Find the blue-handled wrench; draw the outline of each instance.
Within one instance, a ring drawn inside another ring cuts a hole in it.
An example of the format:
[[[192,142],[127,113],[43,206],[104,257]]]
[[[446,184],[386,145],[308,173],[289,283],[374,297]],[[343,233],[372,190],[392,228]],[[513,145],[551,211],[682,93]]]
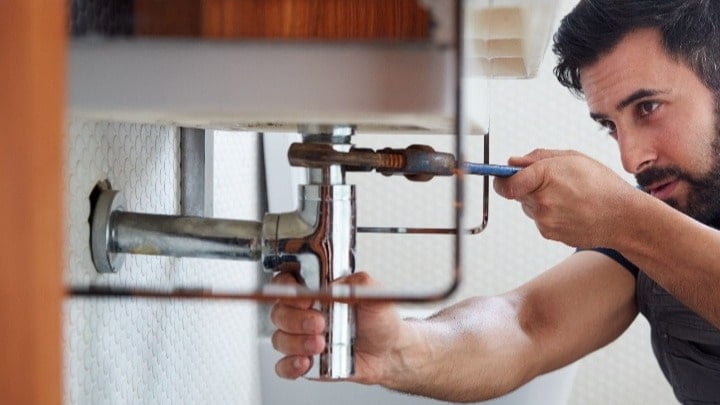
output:
[[[464,171],[469,174],[490,176],[507,177],[511,176],[521,170],[521,168],[512,166],[492,164],[485,164],[466,162],[463,166]]]

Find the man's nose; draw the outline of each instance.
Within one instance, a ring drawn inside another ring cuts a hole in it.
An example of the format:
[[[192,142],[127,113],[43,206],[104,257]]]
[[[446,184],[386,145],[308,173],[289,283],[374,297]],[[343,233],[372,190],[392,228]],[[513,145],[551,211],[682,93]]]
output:
[[[635,174],[643,170],[657,159],[657,154],[652,137],[647,134],[633,133],[627,131],[623,133],[618,132],[618,141],[623,167],[628,173]]]

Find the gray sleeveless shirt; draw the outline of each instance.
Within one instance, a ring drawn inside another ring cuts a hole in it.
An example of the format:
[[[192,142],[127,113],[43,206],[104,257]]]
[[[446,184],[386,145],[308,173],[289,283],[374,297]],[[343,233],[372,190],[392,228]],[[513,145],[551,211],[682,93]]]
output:
[[[639,310],[648,320],[651,327],[651,337],[654,354],[665,376],[672,386],[677,399],[684,404],[720,404],[720,331],[676,299],[618,252],[608,248],[591,249],[606,255],[619,263],[636,277],[636,297]]]
[[[671,384],[678,400],[685,404],[720,404],[720,331],[698,315],[682,304],[640,270],[637,276],[637,300],[640,312],[647,318],[651,326],[651,335],[653,351],[665,376]]]

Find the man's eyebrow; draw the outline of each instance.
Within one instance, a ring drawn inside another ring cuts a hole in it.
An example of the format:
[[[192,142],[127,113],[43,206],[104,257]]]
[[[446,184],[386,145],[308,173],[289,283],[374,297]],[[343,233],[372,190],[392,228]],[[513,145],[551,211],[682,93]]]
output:
[[[644,89],[639,89],[634,92],[619,102],[616,107],[616,110],[620,111],[635,102],[635,101],[643,99],[643,98],[655,96],[659,94],[665,94],[669,92],[664,90]],[[596,113],[590,112],[590,116],[593,120],[597,121],[608,118],[606,114]]]
[[[641,89],[637,90],[617,104],[616,109],[619,111],[630,105],[636,101],[644,98],[649,97],[655,96],[659,94],[667,93],[667,91],[656,90],[650,89]]]

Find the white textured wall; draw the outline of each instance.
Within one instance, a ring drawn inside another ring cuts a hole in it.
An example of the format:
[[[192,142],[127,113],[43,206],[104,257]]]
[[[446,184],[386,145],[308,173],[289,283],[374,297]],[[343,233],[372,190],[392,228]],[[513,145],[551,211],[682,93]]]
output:
[[[66,299],[64,332],[65,336],[65,403],[75,404],[184,403],[222,403],[255,404],[260,402],[256,347],[257,327],[256,304],[245,301],[196,301],[89,298]],[[128,210],[165,214],[179,214],[179,131],[171,127],[125,123],[90,122],[74,119],[69,123],[67,153],[67,259],[66,282],[73,285],[192,285],[193,280],[201,280],[207,285],[248,288],[255,285],[258,269],[255,263],[138,256],[128,257],[119,274],[99,275],[93,268],[88,247],[89,194],[97,180],[109,179],[114,187],[123,192]],[[217,134],[216,139],[215,216],[258,220],[261,205],[257,136]]]

